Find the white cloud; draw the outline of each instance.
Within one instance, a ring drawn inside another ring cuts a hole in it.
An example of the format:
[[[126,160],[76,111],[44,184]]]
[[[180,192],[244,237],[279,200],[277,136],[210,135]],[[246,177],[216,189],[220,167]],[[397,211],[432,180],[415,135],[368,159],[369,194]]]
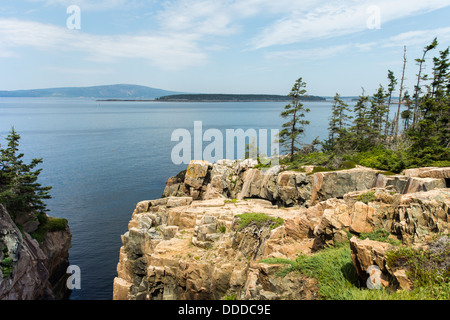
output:
[[[309,49],[305,49],[278,51],[274,51],[266,54],[266,58],[270,59],[287,60],[307,60],[311,61],[328,59],[351,51],[368,52],[378,48],[397,47],[401,47],[406,46],[421,51],[423,47],[430,44],[435,37],[437,37],[439,44],[447,44],[450,40],[450,27],[445,28],[441,28],[411,31],[402,33],[385,39],[364,43],[358,43],[338,45],[326,47],[314,47]]]
[[[360,1],[354,0],[335,1],[327,0],[313,5],[308,2],[309,5],[303,7],[298,5],[292,8],[292,12],[286,17],[281,18],[264,29],[262,33],[255,37],[252,42],[252,46],[256,49],[278,45],[282,45],[317,39],[325,39],[360,32],[368,29],[368,23],[375,13],[367,10],[374,4],[373,1],[367,0]],[[379,10],[382,24],[398,19],[416,15],[442,8],[450,5],[449,0],[431,0],[427,1],[419,0],[384,0],[376,2],[376,6]]]
[[[194,36],[178,33],[165,34],[161,33],[134,35],[115,35],[111,36],[101,35],[94,35],[45,24],[14,19],[0,19],[0,47],[4,47],[10,51],[18,47],[31,47],[42,50],[66,52],[82,52],[90,59],[100,62],[109,62],[124,58],[140,59],[164,69],[179,69],[202,64],[207,60],[207,56],[197,46],[198,39]]]
[[[446,43],[450,42],[450,27],[445,27],[447,28],[442,28],[422,30],[418,30],[406,32],[400,34],[392,37],[387,40],[383,45],[384,47],[405,46],[424,46],[430,44],[435,37],[437,37],[439,43]]]
[[[67,7],[71,5],[78,5],[82,10],[95,11],[114,10],[112,9],[123,8],[141,6],[143,1],[137,0],[83,0],[27,0],[31,2],[36,2],[43,3],[44,6],[58,6]]]
[[[352,48],[352,45],[337,45],[339,46],[323,47],[308,49],[304,49],[283,51],[279,51],[273,52],[266,54],[266,58],[272,59],[287,60],[322,60],[330,58],[343,53]]]

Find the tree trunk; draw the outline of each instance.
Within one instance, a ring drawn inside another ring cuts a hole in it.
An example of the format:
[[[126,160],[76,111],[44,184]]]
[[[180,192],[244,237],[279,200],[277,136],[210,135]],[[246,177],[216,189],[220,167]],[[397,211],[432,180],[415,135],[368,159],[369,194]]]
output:
[[[403,66],[401,82],[400,87],[400,92],[399,96],[398,109],[396,117],[395,132],[395,137],[399,136],[398,135],[399,125],[400,112],[402,100],[403,87],[405,71],[406,63],[407,59],[406,58],[406,46],[404,46],[404,55],[403,60],[404,58]]]

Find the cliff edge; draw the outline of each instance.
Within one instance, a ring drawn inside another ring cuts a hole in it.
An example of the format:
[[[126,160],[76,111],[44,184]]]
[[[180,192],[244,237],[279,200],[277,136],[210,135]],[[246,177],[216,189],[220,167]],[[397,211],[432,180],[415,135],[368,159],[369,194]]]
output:
[[[70,293],[66,286],[69,251],[71,244],[71,235],[69,227],[65,225],[57,230],[47,230],[38,241],[30,236],[24,229],[36,231],[39,225],[37,221],[30,222],[20,230],[3,205],[0,205],[0,300],[17,300],[64,299],[69,297]]]
[[[117,300],[253,299],[258,300],[293,299],[317,299],[319,295],[318,280],[303,273],[293,272],[279,276],[286,264],[266,263],[267,259],[295,259],[299,254],[310,256],[344,241],[350,244],[352,263],[361,283],[367,282],[369,266],[378,266],[381,279],[390,279],[391,285],[403,288],[405,283],[404,270],[392,270],[386,267],[385,253],[392,247],[389,243],[359,239],[360,235],[383,230],[387,232],[389,239],[407,245],[423,244],[435,235],[448,235],[450,219],[450,168],[424,168],[391,177],[366,167],[340,171],[311,173],[292,171],[283,171],[282,167],[271,168],[265,172],[256,167],[258,163],[249,159],[243,162],[224,160],[214,164],[203,161],[192,161],[186,170],[169,179],[161,199],[143,201],[138,203],[122,241],[114,286],[113,298]]]

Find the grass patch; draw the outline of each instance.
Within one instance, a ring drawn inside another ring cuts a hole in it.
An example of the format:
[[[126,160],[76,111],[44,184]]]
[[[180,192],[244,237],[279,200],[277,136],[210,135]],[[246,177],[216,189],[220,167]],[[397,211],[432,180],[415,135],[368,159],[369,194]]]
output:
[[[366,204],[368,204],[368,203],[376,200],[375,192],[377,192],[374,189],[373,191],[369,191],[365,193],[358,195],[356,198],[357,201],[360,201]]]
[[[64,231],[66,228],[68,224],[68,220],[63,218],[58,218],[48,217],[45,215],[39,215],[38,218],[40,223],[38,228],[35,232],[30,235],[40,243],[42,243],[47,233],[50,232]]]
[[[245,213],[243,214],[237,215],[235,216],[239,218],[238,223],[238,227],[237,231],[239,231],[253,223],[257,225],[259,227],[261,227],[266,224],[269,224],[271,230],[283,225],[284,221],[284,219],[280,218],[275,218],[271,217],[266,214],[262,213]]]
[[[399,263],[403,264],[407,263],[415,271],[411,271],[411,276],[419,281],[413,280],[418,286],[411,291],[400,290],[394,291],[389,288],[374,290],[370,290],[360,285],[350,255],[351,251],[348,243],[342,243],[332,247],[326,248],[310,256],[301,255],[295,260],[272,258],[259,261],[261,263],[282,264],[287,266],[277,274],[282,277],[291,272],[297,272],[303,275],[317,279],[319,291],[318,293],[319,299],[330,300],[450,300],[450,290],[448,262],[449,257],[448,248],[442,244],[431,246],[432,254],[425,254],[410,248],[404,248],[393,251],[389,257],[391,266]],[[434,265],[447,266],[447,269],[431,267]]]
[[[352,263],[350,252],[350,248],[348,244],[341,244],[334,247],[326,248],[311,256],[301,255],[294,261],[286,259],[273,258],[260,261],[261,263],[284,264],[288,266],[279,272],[279,276],[284,276],[291,272],[298,272],[309,277],[314,278],[318,280],[319,294],[319,299],[330,300],[347,300],[355,298],[355,292],[360,291],[359,286],[359,281]]]
[[[374,231],[369,233],[361,233],[359,237],[359,238],[363,240],[365,239],[374,240],[372,241],[386,242],[391,244],[395,246],[399,246],[401,243],[399,240],[388,237],[392,234],[384,229],[378,229]]]

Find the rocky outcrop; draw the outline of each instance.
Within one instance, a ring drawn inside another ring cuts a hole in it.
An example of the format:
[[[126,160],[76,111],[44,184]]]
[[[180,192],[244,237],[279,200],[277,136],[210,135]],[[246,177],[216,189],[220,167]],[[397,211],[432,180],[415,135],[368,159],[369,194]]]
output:
[[[68,226],[65,231],[49,232],[47,233],[41,245],[25,231],[21,232],[13,221],[4,207],[0,203],[0,249],[2,249],[0,255],[0,263],[2,267],[0,270],[0,300],[26,300],[49,299],[60,299],[67,298],[69,293],[65,285],[66,274],[65,274],[68,264],[68,251],[71,246],[71,235]]]
[[[317,290],[315,281],[299,275],[291,275],[285,278],[280,278],[275,275],[282,266],[261,264],[257,261],[267,257],[293,257],[301,251],[310,252],[314,246],[314,239],[309,239],[310,226],[301,226],[294,209],[279,209],[268,201],[253,199],[245,201],[227,202],[222,199],[217,199],[191,202],[188,198],[177,206],[167,206],[176,198],[167,198],[166,202],[159,202],[156,206],[139,203],[130,222],[129,231],[122,237],[123,245],[118,266],[118,276],[114,281],[114,299],[221,299],[227,296],[242,299],[277,299],[281,297],[300,299],[309,299],[315,296]],[[259,224],[255,222],[239,229],[239,215],[250,212],[265,214],[274,218],[282,218],[285,224],[273,230],[269,219]]]
[[[407,244],[420,242],[437,233],[449,233],[450,190],[443,189],[404,195],[385,189],[365,190],[373,196],[367,203],[358,200],[365,192],[360,191],[347,194],[341,199],[328,199],[308,208],[299,207],[279,208],[269,201],[258,199],[237,200],[215,199],[194,201],[191,197],[178,198],[174,197],[142,202],[138,204],[129,225],[129,231],[122,236],[123,245],[118,266],[118,276],[114,281],[114,299],[222,299],[226,297],[235,297],[239,299],[282,299],[288,297],[295,299],[313,299],[317,292],[315,280],[296,274],[281,278],[276,276],[282,265],[267,265],[259,261],[271,257],[293,259],[300,253],[309,255],[324,247],[348,240],[348,234],[356,235],[381,229],[388,230],[392,238]],[[350,241],[355,269],[363,282],[369,278],[368,267],[374,265],[380,268],[378,283],[387,284],[384,253],[391,248],[390,244],[367,240],[363,240],[354,237]],[[257,219],[242,227],[240,223],[242,215],[247,213],[262,214],[274,219],[281,218],[283,223],[275,229],[267,218],[261,222]],[[379,269],[369,270],[375,274]]]
[[[362,167],[357,167],[353,169],[314,173],[311,167],[305,167],[304,171],[310,172],[287,171],[285,167],[279,166],[263,169],[257,168],[258,162],[250,159],[242,161],[221,160],[214,164],[204,161],[191,161],[186,171],[180,172],[177,176],[169,178],[162,196],[189,196],[196,200],[205,200],[217,198],[232,199],[258,198],[268,200],[277,205],[286,207],[295,206],[309,207],[327,199],[341,198],[347,193],[366,190],[372,188],[390,188],[401,194],[420,192],[449,187],[450,181],[450,168],[427,168],[406,170],[398,175],[386,175],[376,170]]]
[[[292,273],[285,277],[276,276],[284,265],[262,263],[264,258],[281,258],[295,260],[299,253],[310,255],[325,247],[350,240],[353,264],[363,284],[370,278],[371,286],[387,286],[392,277],[398,283],[407,284],[403,270],[386,270],[385,253],[392,248],[391,244],[359,239],[360,235],[380,230],[388,232],[390,239],[406,245],[421,243],[436,234],[448,234],[450,221],[450,188],[439,188],[442,184],[423,184],[426,188],[410,189],[417,192],[403,193],[413,179],[442,179],[401,175],[395,177],[382,175],[373,169],[361,168],[341,171],[312,173],[284,171],[282,167],[275,167],[263,172],[254,166],[258,163],[250,161],[241,163],[225,160],[215,164],[196,162],[190,164],[184,178],[180,175],[168,181],[164,194],[173,196],[138,203],[128,227],[128,232],[123,235],[117,271],[118,275],[114,280],[114,299],[203,299],[221,299],[233,297],[239,299],[315,299],[317,295],[317,281],[300,274]]]

